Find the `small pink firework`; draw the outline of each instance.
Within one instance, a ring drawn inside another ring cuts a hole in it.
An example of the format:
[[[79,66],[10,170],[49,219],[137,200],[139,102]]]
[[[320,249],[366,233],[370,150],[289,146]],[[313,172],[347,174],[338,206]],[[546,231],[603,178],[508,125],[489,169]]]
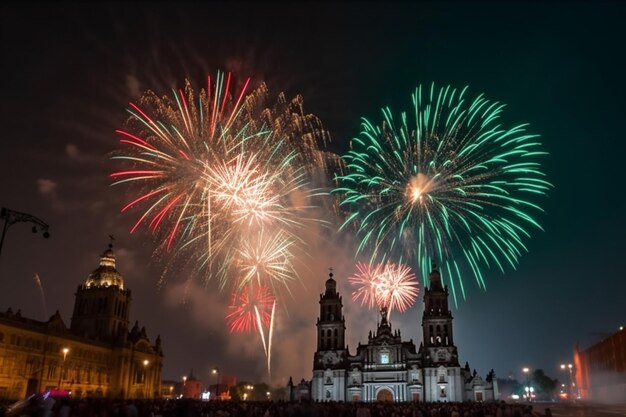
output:
[[[416,300],[419,293],[418,284],[414,275],[409,267],[404,265],[391,263],[377,264],[368,264],[359,262],[356,266],[358,272],[347,279],[351,284],[358,287],[352,294],[353,301],[358,301],[370,308],[378,308],[387,307],[390,313],[393,309],[403,312],[412,306]]]

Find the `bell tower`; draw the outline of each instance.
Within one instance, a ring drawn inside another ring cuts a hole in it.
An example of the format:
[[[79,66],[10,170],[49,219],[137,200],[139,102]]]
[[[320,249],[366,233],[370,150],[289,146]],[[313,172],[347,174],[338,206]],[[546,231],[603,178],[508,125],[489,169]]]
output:
[[[345,380],[348,353],[345,343],[345,321],[342,311],[342,298],[337,291],[337,282],[333,279],[333,275],[331,271],[325,285],[325,292],[320,295],[320,313],[316,323],[317,329],[317,350],[314,355],[312,390],[313,398],[324,401],[345,401]]]
[[[448,303],[448,288],[442,284],[441,274],[434,263],[429,278],[430,284],[424,294],[424,310],[422,322],[423,334],[423,344],[418,352],[421,356],[424,375],[424,401],[461,401],[463,397],[463,390],[461,372],[458,356],[458,350],[454,343],[452,322],[453,318]]]
[[[458,357],[455,355],[457,350],[454,344],[452,320],[453,318],[448,303],[448,288],[443,286],[441,280],[441,275],[434,263],[429,277],[430,286],[425,290],[424,299],[424,310],[422,323],[423,333],[423,345],[429,352],[436,348],[444,347],[449,351],[450,355],[445,362],[453,366],[458,366]],[[442,362],[438,360],[442,355],[434,358],[432,354],[429,356],[437,362]]]
[[[333,273],[331,272],[325,286],[325,293],[320,296],[320,313],[317,322],[317,351],[341,350],[345,349],[345,321],[342,312],[342,298],[336,290],[336,282],[333,278]]]
[[[131,291],[124,288],[124,280],[116,268],[116,259],[110,242],[106,251],[101,255],[99,265],[88,277],[85,284],[78,286],[75,296],[75,303],[71,320],[71,331],[81,336],[116,344],[123,343],[128,333],[129,321],[129,314],[131,299]]]

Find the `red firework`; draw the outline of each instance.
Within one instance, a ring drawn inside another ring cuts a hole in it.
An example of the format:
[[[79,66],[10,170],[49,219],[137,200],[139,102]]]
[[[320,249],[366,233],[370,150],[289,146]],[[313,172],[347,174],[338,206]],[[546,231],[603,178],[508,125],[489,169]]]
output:
[[[241,290],[233,293],[231,303],[229,307],[229,313],[225,316],[231,333],[238,332],[255,332],[260,330],[257,323],[260,317],[261,326],[265,328],[270,325],[271,319],[272,307],[276,299],[267,286],[250,285]]]

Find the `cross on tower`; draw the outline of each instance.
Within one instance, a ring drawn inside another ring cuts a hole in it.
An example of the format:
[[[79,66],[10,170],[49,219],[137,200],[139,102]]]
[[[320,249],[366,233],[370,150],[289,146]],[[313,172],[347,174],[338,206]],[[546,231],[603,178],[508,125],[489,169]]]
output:
[[[329,276],[332,277],[333,277],[333,269],[334,271],[333,267],[330,267],[328,268],[329,272]]]
[[[109,235],[110,240],[109,244],[109,248],[112,248],[113,244],[113,242],[115,239],[113,235],[111,235],[113,234]]]

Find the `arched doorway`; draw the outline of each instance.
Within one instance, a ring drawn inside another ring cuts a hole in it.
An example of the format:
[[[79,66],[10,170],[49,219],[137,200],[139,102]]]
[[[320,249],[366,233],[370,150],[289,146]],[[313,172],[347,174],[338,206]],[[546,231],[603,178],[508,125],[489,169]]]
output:
[[[376,397],[377,401],[393,401],[393,393],[388,389],[382,389],[378,392]]]

